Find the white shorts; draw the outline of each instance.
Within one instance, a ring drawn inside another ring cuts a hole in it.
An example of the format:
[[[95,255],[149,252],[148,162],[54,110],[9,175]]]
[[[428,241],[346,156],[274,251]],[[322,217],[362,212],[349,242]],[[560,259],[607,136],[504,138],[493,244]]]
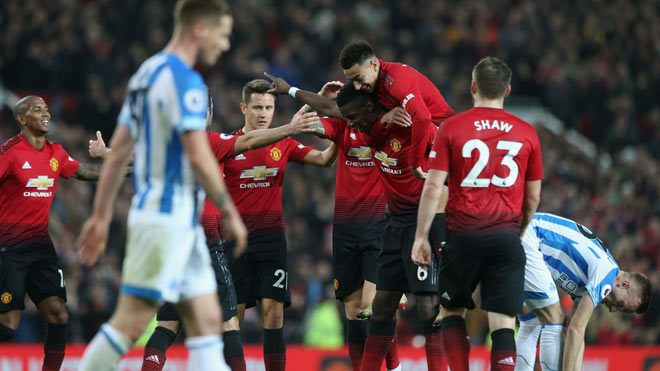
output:
[[[555,283],[539,249],[539,241],[530,225],[526,231],[522,241],[526,256],[525,274],[524,281],[524,296],[525,304],[533,310],[547,307],[559,301],[558,292]]]
[[[136,210],[130,210],[128,218],[128,232],[126,254],[123,263],[121,293],[160,302],[165,301],[175,303],[205,294],[216,292],[216,282],[203,230],[200,225],[193,227],[177,218],[169,215],[157,215]]]

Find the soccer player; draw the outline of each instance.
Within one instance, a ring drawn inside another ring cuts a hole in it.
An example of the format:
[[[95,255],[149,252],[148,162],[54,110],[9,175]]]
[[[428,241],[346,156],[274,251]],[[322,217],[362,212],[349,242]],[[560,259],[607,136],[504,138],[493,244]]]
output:
[[[97,180],[101,168],[97,165],[82,164],[70,157],[62,146],[45,138],[49,131],[51,115],[44,100],[36,96],[28,96],[19,100],[14,107],[13,114],[20,127],[20,133],[0,146],[0,341],[8,341],[12,339],[19,325],[21,312],[24,308],[24,297],[27,292],[47,322],[45,343],[43,370],[59,370],[64,357],[68,316],[65,306],[66,296],[64,274],[51,239],[48,234],[49,214],[59,177],[68,178],[73,177],[83,180]]]
[[[403,292],[415,293],[418,313],[426,336],[426,351],[429,370],[446,369],[439,332],[433,330],[432,324],[438,313],[437,285],[436,272],[438,264],[436,259],[432,259],[432,268],[430,273],[415,265],[410,257],[420,195],[424,182],[413,175],[413,170],[407,161],[411,147],[411,128],[405,125],[406,116],[402,110],[393,110],[391,119],[382,120],[388,109],[377,102],[374,95],[356,89],[350,84],[343,87],[334,104],[339,110],[338,116],[345,117],[351,127],[363,133],[369,133],[369,145],[375,151],[374,158],[390,214],[383,236],[382,250],[378,258],[377,284],[369,333],[366,343],[362,363],[362,370],[379,370],[385,356],[392,344],[395,334],[396,319],[395,314]],[[438,248],[444,240],[444,199],[435,203],[437,214],[434,219],[430,243]],[[310,92],[295,89],[289,93],[315,110],[323,110],[328,99]],[[267,75],[273,80],[272,91],[278,93],[286,93],[289,86],[283,79]],[[427,131],[425,138],[431,138],[437,128],[431,122],[424,124]],[[391,125],[390,121],[400,123],[402,125]],[[426,150],[430,149],[430,142],[426,142]]]
[[[200,220],[206,237],[206,242],[211,254],[212,265],[214,270],[223,317],[222,329],[223,333],[225,359],[233,371],[245,370],[246,366],[243,354],[238,324],[236,295],[221,237],[222,233],[221,213],[207,197]],[[249,150],[264,147],[290,136],[306,132],[315,132],[318,119],[315,113],[296,114],[290,123],[274,129],[255,130],[243,136],[236,136],[208,132],[209,143],[220,166],[220,172],[222,175],[223,162],[230,158],[241,154]],[[157,315],[158,325],[145,346],[142,371],[161,371],[166,361],[166,351],[175,339],[181,327],[180,317],[171,303],[167,303],[159,309]],[[90,140],[89,152],[91,157],[105,158],[110,151],[105,145],[101,134],[97,131],[97,140]],[[212,120],[213,104],[209,94],[209,108],[207,114],[207,129],[211,127]]]
[[[607,306],[610,312],[644,313],[648,308],[652,291],[648,278],[642,273],[622,271],[602,242],[591,230],[571,220],[547,213],[536,213],[523,236],[522,242],[527,258],[525,270],[525,301],[528,307],[533,310],[533,314],[519,317],[520,327],[516,339],[518,354],[516,370],[533,370],[535,361],[537,344],[540,336],[540,361],[543,369],[569,371],[582,369],[582,355],[584,348],[584,333],[589,320],[596,306],[600,304]],[[562,353],[564,318],[555,284],[571,295],[574,300],[573,312],[568,326],[562,363]]]
[[[336,159],[337,153],[336,145],[332,144],[323,152],[307,147],[293,139],[287,138],[268,146],[241,154],[224,162],[223,170],[229,191],[249,231],[248,246],[246,252],[230,264],[238,301],[238,314],[239,324],[243,321],[245,309],[260,304],[262,322],[264,329],[264,359],[266,370],[284,370],[286,362],[286,351],[283,333],[283,309],[290,304],[290,293],[288,278],[287,252],[282,207],[282,184],[287,162],[294,162],[324,167],[332,165]],[[272,122],[275,106],[275,95],[268,93],[270,85],[266,80],[258,79],[249,82],[243,87],[241,109],[245,117],[244,127],[232,134],[240,137],[256,130],[268,128]],[[233,244],[229,243],[226,251],[232,251]]]
[[[353,370],[360,371],[365,345],[368,334],[368,322],[358,318],[358,313],[370,307],[376,292],[376,271],[378,255],[380,251],[382,234],[386,223],[385,216],[385,200],[382,186],[379,180],[368,136],[348,126],[346,120],[333,118],[321,118],[317,128],[317,135],[332,141],[337,145],[339,154],[336,178],[333,232],[333,248],[334,286],[336,298],[344,303],[347,328],[346,334],[349,354]],[[386,369],[391,370],[400,370],[396,337],[386,357]],[[335,100],[338,90],[344,85],[338,82],[328,82],[318,94]],[[393,122],[395,117],[402,116],[409,127],[411,123],[410,117],[402,108],[398,107],[383,116],[383,122]]]
[[[162,301],[175,303],[187,330],[188,337],[185,342],[189,352],[190,368],[196,370],[227,370],[223,355],[223,343],[220,337],[221,313],[216,293],[216,284],[203,232],[198,220],[204,200],[204,188],[208,196],[227,218],[227,230],[234,233],[239,249],[246,243],[247,232],[221,178],[205,132],[206,122],[207,96],[202,78],[192,67],[198,59],[208,64],[215,63],[220,54],[228,49],[233,20],[225,3],[219,0],[178,0],[174,12],[174,35],[164,50],[146,60],[129,82],[127,98],[118,117],[118,125],[111,141],[112,149],[104,163],[91,217],[84,225],[78,244],[80,256],[85,264],[92,265],[104,249],[115,200],[120,184],[115,174],[128,163],[135,143],[134,179],[134,195],[128,219],[128,234],[120,297],[114,314],[89,344],[80,362],[80,369],[93,371],[111,369],[143,331]]]
[[[411,149],[408,161],[416,177],[425,178],[426,174],[422,168],[422,164],[425,160],[425,152],[426,145],[432,138],[428,138],[429,132],[425,126],[432,123],[438,126],[454,113],[434,84],[425,76],[408,65],[398,63],[386,62],[378,58],[370,45],[365,42],[354,42],[345,46],[340,54],[340,63],[346,77],[354,85],[355,89],[374,94],[378,96],[378,103],[388,108],[402,106],[412,117]],[[336,104],[330,100],[314,108],[322,115],[339,118],[343,118]],[[296,89],[291,94],[296,98]]]
[[[541,180],[543,176],[540,143],[534,127],[503,110],[504,99],[510,92],[511,69],[502,61],[493,57],[486,57],[478,62],[472,72],[471,92],[474,99],[474,108],[449,118],[438,130],[435,137],[429,163],[430,172],[425,184],[420,203],[417,228],[412,256],[413,261],[424,267],[430,266],[432,253],[427,239],[434,211],[433,205],[445,194],[444,184],[449,174],[446,228],[447,232],[447,245],[443,248],[438,280],[442,318],[442,335],[450,368],[455,371],[468,370],[469,344],[464,319],[466,308],[471,309],[475,306],[471,296],[477,284],[481,283],[481,307],[487,311],[492,341],[491,370],[514,370],[516,356],[514,337],[515,315],[522,309],[525,256],[519,239],[532,218],[540,200]]]

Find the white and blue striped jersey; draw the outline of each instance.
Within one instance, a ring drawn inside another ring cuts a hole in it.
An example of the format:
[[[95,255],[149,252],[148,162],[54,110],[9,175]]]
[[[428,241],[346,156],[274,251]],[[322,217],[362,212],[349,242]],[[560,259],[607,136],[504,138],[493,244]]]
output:
[[[603,246],[602,242],[587,228],[571,220],[547,213],[536,213],[525,233],[523,240],[531,246],[535,246],[539,249],[555,283],[574,298],[580,298],[587,292],[596,307],[611,291],[615,278],[619,272],[619,267],[610,254]]]
[[[149,214],[173,217],[196,225],[206,195],[196,182],[189,162],[180,139],[182,133],[192,130],[205,130],[208,99],[203,79],[197,72],[188,66],[176,55],[161,52],[146,60],[129,81],[126,98],[118,118],[118,122],[130,129],[134,144],[133,184],[135,193],[132,202],[131,208]]]

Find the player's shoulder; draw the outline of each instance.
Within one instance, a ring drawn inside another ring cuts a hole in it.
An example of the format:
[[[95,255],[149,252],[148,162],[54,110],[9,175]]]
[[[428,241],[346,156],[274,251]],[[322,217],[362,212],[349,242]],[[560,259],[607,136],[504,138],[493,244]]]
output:
[[[207,131],[207,135],[210,141],[218,141],[225,140],[223,141],[229,140],[237,136],[237,135],[233,133],[229,134],[226,133],[216,132]]]
[[[15,136],[7,140],[2,144],[0,146],[0,155],[4,155],[7,153],[19,143],[23,140],[22,136],[18,135]]]

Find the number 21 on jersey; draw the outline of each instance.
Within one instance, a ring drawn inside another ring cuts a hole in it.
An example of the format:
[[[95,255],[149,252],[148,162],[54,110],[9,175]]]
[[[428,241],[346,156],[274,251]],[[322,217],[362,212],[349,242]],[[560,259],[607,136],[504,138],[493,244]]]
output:
[[[461,187],[481,188],[485,188],[492,184],[498,187],[510,187],[514,185],[519,173],[519,169],[517,164],[514,159],[521,149],[523,144],[519,142],[501,140],[497,142],[497,150],[505,150],[509,152],[501,159],[500,165],[509,168],[509,175],[504,178],[494,175],[490,178],[480,178],[481,173],[487,165],[490,158],[490,151],[488,145],[481,140],[477,139],[471,139],[464,144],[462,150],[462,156],[465,158],[472,158],[474,150],[477,150],[477,160],[471,169],[461,183]]]

